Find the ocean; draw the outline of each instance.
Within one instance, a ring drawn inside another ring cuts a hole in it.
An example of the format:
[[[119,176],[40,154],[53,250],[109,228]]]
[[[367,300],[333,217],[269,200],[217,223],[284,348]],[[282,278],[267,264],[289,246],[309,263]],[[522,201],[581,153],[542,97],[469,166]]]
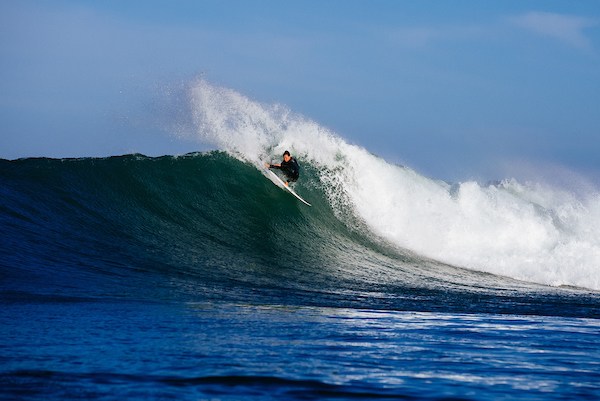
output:
[[[0,398],[8,400],[70,399],[299,400],[401,399],[410,400],[531,400],[600,399],[600,194],[590,191],[577,193],[534,182],[503,181],[448,183],[423,176],[408,167],[393,165],[281,106],[266,106],[230,90],[199,81],[189,89],[190,113],[178,134],[211,142],[217,150],[156,158],[137,154],[101,158],[0,160]],[[277,162],[286,148],[300,161],[301,175],[294,190],[314,206],[306,206],[268,180],[261,169],[264,162]]]

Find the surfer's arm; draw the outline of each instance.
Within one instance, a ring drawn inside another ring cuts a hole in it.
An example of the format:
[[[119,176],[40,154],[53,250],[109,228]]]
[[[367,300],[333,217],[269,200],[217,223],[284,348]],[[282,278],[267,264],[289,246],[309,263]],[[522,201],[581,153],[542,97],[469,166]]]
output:
[[[279,164],[270,164],[270,165],[266,163],[264,164],[269,168],[281,169],[281,165]]]

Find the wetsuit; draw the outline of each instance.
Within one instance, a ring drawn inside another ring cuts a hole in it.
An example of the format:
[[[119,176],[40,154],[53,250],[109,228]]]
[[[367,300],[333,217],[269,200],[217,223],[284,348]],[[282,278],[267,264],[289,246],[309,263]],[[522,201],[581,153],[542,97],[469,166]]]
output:
[[[295,182],[299,177],[300,166],[294,158],[290,158],[290,159],[287,163],[285,160],[281,162],[281,166],[270,165],[270,168],[281,169],[285,175],[288,182]]]

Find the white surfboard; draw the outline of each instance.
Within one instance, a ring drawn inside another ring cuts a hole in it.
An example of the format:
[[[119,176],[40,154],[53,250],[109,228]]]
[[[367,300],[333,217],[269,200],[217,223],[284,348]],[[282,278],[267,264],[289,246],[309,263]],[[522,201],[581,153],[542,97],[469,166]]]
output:
[[[307,202],[298,195],[293,189],[286,185],[285,184],[283,180],[277,176],[274,172],[269,169],[265,169],[267,173],[267,177],[275,184],[279,187],[288,191],[298,199],[308,206],[313,206]]]

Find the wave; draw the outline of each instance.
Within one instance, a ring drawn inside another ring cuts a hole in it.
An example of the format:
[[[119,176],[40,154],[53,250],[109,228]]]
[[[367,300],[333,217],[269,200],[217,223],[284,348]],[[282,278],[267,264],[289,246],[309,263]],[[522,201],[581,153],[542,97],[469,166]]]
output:
[[[597,296],[583,290],[547,287],[445,264],[393,243],[393,237],[375,234],[370,222],[354,212],[351,193],[331,189],[340,183],[325,180],[334,173],[303,157],[302,176],[295,189],[314,205],[308,207],[269,181],[253,163],[220,151],[154,158],[134,155],[96,159],[30,159],[0,162],[0,240],[0,265],[3,300],[22,299],[62,302],[101,297],[195,302],[216,301],[278,305],[297,305],[356,308],[458,312],[499,312],[577,316],[599,316]]]
[[[539,183],[520,183],[513,179],[482,185],[475,182],[449,183],[425,177],[409,168],[391,164],[359,147],[348,143],[330,131],[280,105],[265,105],[254,101],[230,89],[215,86],[202,79],[190,84],[189,93],[194,130],[187,133],[190,139],[206,142],[258,166],[261,153],[265,150],[277,156],[287,149],[314,169],[316,177],[310,185],[323,191],[336,217],[346,225],[370,234],[401,249],[451,265],[553,286],[570,285],[600,290],[600,193],[589,193],[583,197]]]

